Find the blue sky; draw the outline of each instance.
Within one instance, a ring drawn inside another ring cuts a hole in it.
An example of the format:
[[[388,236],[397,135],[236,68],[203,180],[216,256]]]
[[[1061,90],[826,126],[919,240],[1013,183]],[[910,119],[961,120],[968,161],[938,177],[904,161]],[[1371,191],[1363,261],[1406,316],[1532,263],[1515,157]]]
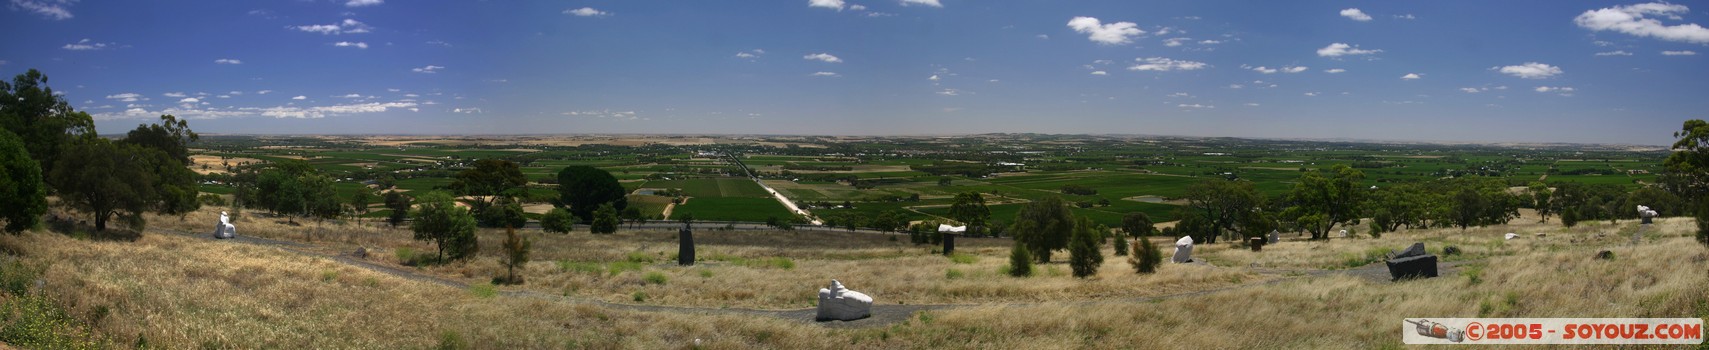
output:
[[[205,133],[541,134],[545,133],[680,133],[894,135],[1026,132],[1450,141],[1668,144],[1684,119],[1708,117],[1709,4],[1600,1],[1236,2],[881,0],[705,1],[173,1],[7,0],[0,27],[11,34],[0,46],[0,73],[10,76],[38,67],[75,107],[97,116],[99,130],[117,133],[166,113],[191,119],[192,128]]]

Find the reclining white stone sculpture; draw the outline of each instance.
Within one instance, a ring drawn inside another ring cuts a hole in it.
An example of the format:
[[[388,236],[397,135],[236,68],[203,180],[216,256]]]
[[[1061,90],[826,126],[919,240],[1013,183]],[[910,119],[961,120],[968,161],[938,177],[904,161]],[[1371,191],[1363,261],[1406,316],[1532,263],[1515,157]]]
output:
[[[229,223],[229,217],[227,213],[222,211],[220,218],[220,221],[217,225],[213,237],[219,239],[235,238],[235,226]]]
[[[846,289],[838,280],[832,280],[830,287],[819,289],[816,320],[821,321],[835,320],[846,321],[870,317],[873,300],[869,295]]]

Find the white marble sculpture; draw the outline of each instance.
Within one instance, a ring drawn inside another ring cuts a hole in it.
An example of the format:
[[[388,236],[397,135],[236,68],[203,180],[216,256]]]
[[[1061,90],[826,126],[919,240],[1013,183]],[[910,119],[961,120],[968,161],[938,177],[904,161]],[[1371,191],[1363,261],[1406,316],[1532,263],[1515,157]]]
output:
[[[1508,240],[1514,239],[1519,237],[1519,235],[1511,232],[1504,235],[1505,239]]]
[[[1347,230],[1343,229],[1344,230],[1340,230],[1339,233],[1340,237],[1344,238],[1349,237],[1349,233]]]
[[[1176,242],[1176,247],[1171,261],[1175,263],[1184,263],[1191,262],[1190,256],[1193,248],[1194,240],[1189,236],[1184,236]]]
[[[220,239],[235,238],[235,226],[229,223],[229,215],[225,212],[222,211],[219,222],[214,233],[214,237]]]
[[[1267,239],[1267,244],[1274,244],[1279,242],[1279,230],[1273,230],[1269,235]]]
[[[818,295],[817,320],[821,321],[834,320],[847,321],[865,318],[870,316],[873,299],[866,294],[846,289],[841,282],[833,279],[829,288],[821,288]]]

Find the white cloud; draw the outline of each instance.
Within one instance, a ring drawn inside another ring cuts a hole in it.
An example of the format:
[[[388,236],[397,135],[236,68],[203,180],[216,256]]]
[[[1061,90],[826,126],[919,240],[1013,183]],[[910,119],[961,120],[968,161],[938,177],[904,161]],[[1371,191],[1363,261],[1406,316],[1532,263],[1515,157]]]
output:
[[[1045,34],[1039,34],[1034,36],[1037,38],[1043,40],[1047,40],[1051,37],[1049,35]]]
[[[1172,38],[1163,40],[1165,46],[1170,47],[1177,47],[1181,46],[1186,42],[1192,40],[1191,38],[1181,37],[1177,38]]]
[[[1213,109],[1216,107],[1213,105],[1191,104],[1178,104],[1177,107],[1184,109]]]
[[[1303,94],[1304,96],[1313,97],[1317,96],[1320,94],[1317,92],[1307,92]]]
[[[857,4],[853,4],[848,6],[848,9],[856,11],[862,11],[867,9],[867,7],[862,5]]]
[[[363,96],[359,94],[353,93],[349,94],[348,94],[340,96],[333,96],[336,97],[345,98],[349,99],[362,98]]]
[[[839,11],[843,10],[845,7],[845,2],[842,0],[809,0],[809,7],[817,7],[835,9]]]
[[[582,116],[603,118],[629,120],[634,120],[638,119],[636,111],[613,111],[609,109],[603,110],[575,111],[564,112],[560,114],[570,116]],[[713,114],[720,114],[717,111]]]
[[[836,56],[826,53],[816,53],[803,56],[803,59],[812,60],[816,60],[829,63],[840,63],[843,61]]]
[[[1199,44],[1204,45],[1211,45],[1218,44],[1222,43],[1222,41],[1214,40],[1203,40],[1199,42]]]
[[[1697,55],[1697,53],[1693,51],[1685,50],[1680,51],[1662,51],[1661,54],[1668,56],[1688,56]]]
[[[181,99],[177,102],[180,103],[187,103],[192,104],[200,102],[200,100],[196,98],[189,97]]]
[[[75,43],[62,45],[62,49],[77,51],[102,50],[105,49],[119,46],[115,43],[106,43],[94,42],[90,39],[86,38]]]
[[[1593,54],[1596,56],[1631,56],[1634,54],[1621,50],[1606,52],[1600,52]]]
[[[928,80],[933,81],[937,81],[941,80],[940,76],[935,74],[934,74],[929,77],[928,76]]]
[[[1315,52],[1320,56],[1325,57],[1337,57],[1349,55],[1362,55],[1373,54],[1383,52],[1379,49],[1368,50],[1360,49],[1355,45],[1351,45],[1343,43],[1333,43],[1325,47],[1319,49]]]
[[[1257,103],[1244,103],[1245,106],[1256,107],[1261,106],[1261,104]]]
[[[334,46],[339,47],[355,47],[360,49],[364,49],[368,48],[368,44],[364,42],[353,42],[341,41],[333,44]]]
[[[810,74],[810,76],[817,77],[840,77],[840,74],[833,72],[821,71]]]
[[[1575,91],[1575,89],[1571,87],[1559,87],[1543,86],[1539,86],[1534,89],[1534,91],[1543,93],[1554,92],[1561,93],[1564,95],[1570,95],[1570,93]]]
[[[1166,95],[1165,96],[1165,97],[1174,98],[1190,98],[1194,97],[1191,94],[1183,92],[1175,92],[1177,93],[1173,93]]]
[[[942,8],[943,6],[939,0],[901,0],[901,4],[904,6],[921,5],[933,7],[937,7]]]
[[[746,52],[738,52],[735,56],[735,57],[742,58],[753,58],[757,57],[757,55]]]
[[[423,67],[417,68],[413,68],[412,71],[418,73],[427,73],[429,74],[436,73],[440,70],[444,69],[445,67],[433,65],[428,65]]]
[[[1149,58],[1135,58],[1136,64],[1127,68],[1130,70],[1145,71],[1163,71],[1186,70],[1196,70],[1209,67],[1208,64],[1202,62],[1183,60],[1177,60],[1160,57],[1153,57]]]
[[[252,109],[264,116],[279,118],[321,118],[328,116],[347,115],[351,114],[384,112],[390,109],[404,109],[416,107],[417,103],[403,102],[372,102],[368,103],[309,107],[279,107]]]
[[[272,90],[260,90],[256,92],[257,94],[264,95],[273,92]]]
[[[350,7],[359,7],[379,5],[383,4],[384,0],[350,0],[345,3],[345,6]]]
[[[1527,79],[1542,79],[1562,74],[1563,70],[1558,67],[1536,62],[1528,62],[1520,65],[1516,65],[1490,68],[1497,70],[1501,73]]]
[[[291,98],[293,100],[306,100],[306,96],[299,95]]]
[[[187,97],[187,95],[181,92],[167,92],[169,93],[164,93],[163,96],[167,97],[176,98],[180,98]]]
[[[1398,19],[1413,20],[1417,17],[1412,14],[1404,14],[1402,15],[1394,15],[1391,17]]]
[[[1346,70],[1344,69],[1338,68],[1335,68],[1331,69],[1325,70],[1325,72],[1333,74],[1336,74],[1346,72]]]
[[[1415,80],[1420,79],[1423,77],[1419,74],[1415,73],[1409,73],[1401,77],[1401,79],[1406,80]]]
[[[1372,17],[1368,15],[1361,10],[1357,8],[1349,8],[1339,11],[1340,16],[1346,17],[1353,20],[1362,22],[1367,21],[1371,21]]]
[[[1487,90],[1487,89],[1474,88],[1468,87],[1464,87],[1466,88],[1459,88],[1460,91],[1462,91],[1466,93],[1479,93],[1479,92]]]
[[[242,64],[242,60],[235,59],[221,58],[214,61],[217,64],[231,64],[235,65],[238,64]]]
[[[1262,66],[1253,67],[1249,69],[1265,74],[1271,74],[1279,72],[1277,69],[1269,68]]]
[[[1114,45],[1132,43],[1132,38],[1146,33],[1133,22],[1119,22],[1107,24],[1102,24],[1098,18],[1081,16],[1072,18],[1067,24],[1068,27],[1082,34],[1088,34],[1089,40],[1106,45]]]
[[[141,94],[131,93],[120,93],[106,96],[105,98],[110,99],[118,100],[122,102],[135,102],[144,99]]]
[[[1307,70],[1309,67],[1301,66],[1289,66],[1282,68],[1282,71],[1286,73],[1299,73]]]
[[[1234,89],[1241,89],[1245,87],[1245,85],[1236,83],[1235,84],[1231,84],[1227,86],[1227,88]]]
[[[569,9],[562,12],[565,14],[569,14],[581,17],[600,17],[612,15],[612,13],[595,9],[590,7],[584,7],[577,9]]]
[[[936,92],[936,94],[947,96],[957,96],[962,92],[956,89],[944,89],[944,90]]]
[[[73,15],[66,7],[76,2],[76,0],[12,0],[11,2],[13,9],[21,9],[32,12],[52,20],[64,20],[72,18]]]
[[[332,24],[312,25],[290,26],[289,28],[305,32],[317,33],[325,35],[340,34],[351,34],[368,33],[373,28],[357,20],[347,18],[338,23]]]
[[[1581,27],[1595,31],[1613,31],[1640,37],[1653,37],[1661,40],[1705,44],[1709,44],[1709,29],[1693,23],[1668,26],[1649,16],[1666,17],[1673,20],[1681,20],[1680,14],[1685,14],[1690,12],[1687,6],[1662,2],[1618,6],[1587,11],[1575,18],[1574,23]]]
[[[1107,75],[1109,74],[1105,71],[1094,71],[1089,74],[1093,75]]]
[[[478,107],[476,108],[455,108],[450,111],[454,113],[475,114],[480,114],[485,112]]]

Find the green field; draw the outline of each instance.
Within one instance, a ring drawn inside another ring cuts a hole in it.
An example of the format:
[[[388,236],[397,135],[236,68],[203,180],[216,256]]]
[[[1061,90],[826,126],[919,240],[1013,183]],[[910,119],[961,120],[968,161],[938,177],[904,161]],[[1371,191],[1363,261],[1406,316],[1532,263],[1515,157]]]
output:
[[[673,211],[671,219],[681,218],[684,214],[692,214],[695,220],[728,221],[739,221],[762,222],[771,217],[788,218],[793,216],[782,204],[771,198],[715,197],[697,197],[689,199],[687,204],[677,206]]]

